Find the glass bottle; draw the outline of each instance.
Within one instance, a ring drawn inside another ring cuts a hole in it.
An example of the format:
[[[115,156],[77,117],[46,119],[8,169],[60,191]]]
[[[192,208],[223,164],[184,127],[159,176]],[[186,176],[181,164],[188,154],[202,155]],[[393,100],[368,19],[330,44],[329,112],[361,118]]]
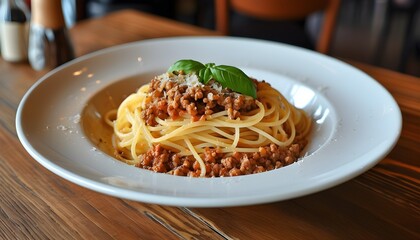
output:
[[[49,70],[58,66],[74,58],[74,52],[73,48],[63,15],[62,4],[60,0],[32,0],[31,3],[32,15],[29,40],[29,61],[33,69],[38,70]]]
[[[27,60],[28,44],[28,31],[29,27],[30,15],[28,8],[23,0],[2,0],[0,8],[1,11],[0,16],[2,17],[0,23],[1,26],[0,31],[0,41],[2,56],[4,60],[12,62],[19,62]]]

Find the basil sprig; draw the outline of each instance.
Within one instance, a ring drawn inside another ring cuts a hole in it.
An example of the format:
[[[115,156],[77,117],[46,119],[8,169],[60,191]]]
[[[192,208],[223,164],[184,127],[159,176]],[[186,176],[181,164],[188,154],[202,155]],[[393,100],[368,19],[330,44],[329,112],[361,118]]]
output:
[[[216,65],[212,63],[203,64],[197,61],[193,60],[179,60],[172,65],[168,70],[168,72],[177,72],[182,71],[186,74],[193,73],[197,74],[201,83],[206,84],[212,79],[216,81],[222,85],[222,87],[227,88],[245,95],[251,96],[255,99],[257,97],[256,88],[252,80],[241,70],[237,68],[232,66],[222,65]]]

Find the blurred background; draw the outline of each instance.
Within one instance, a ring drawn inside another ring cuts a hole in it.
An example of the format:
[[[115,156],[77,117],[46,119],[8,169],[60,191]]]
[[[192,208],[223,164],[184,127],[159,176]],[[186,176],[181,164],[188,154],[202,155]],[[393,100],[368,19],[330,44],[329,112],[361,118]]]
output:
[[[420,0],[341,0],[339,5],[335,28],[332,35],[328,54],[334,57],[349,60],[353,60],[398,71],[420,77]],[[101,16],[120,9],[134,9],[195,25],[211,29],[216,29],[214,0],[66,0],[62,0],[68,26],[79,20]],[[303,19],[286,21],[277,20],[273,21],[256,19],[231,10],[229,14],[231,22],[229,35],[250,37],[283,42],[311,49],[315,49],[317,39],[324,16],[322,11],[314,13]]]

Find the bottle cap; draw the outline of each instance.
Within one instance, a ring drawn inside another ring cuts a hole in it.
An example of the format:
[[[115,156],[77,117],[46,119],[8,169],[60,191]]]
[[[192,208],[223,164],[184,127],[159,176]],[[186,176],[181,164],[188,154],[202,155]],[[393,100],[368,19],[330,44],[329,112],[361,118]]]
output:
[[[59,29],[65,26],[64,16],[62,10],[61,0],[32,0],[31,3],[32,14],[31,21],[34,24],[38,24],[43,26],[46,28]]]

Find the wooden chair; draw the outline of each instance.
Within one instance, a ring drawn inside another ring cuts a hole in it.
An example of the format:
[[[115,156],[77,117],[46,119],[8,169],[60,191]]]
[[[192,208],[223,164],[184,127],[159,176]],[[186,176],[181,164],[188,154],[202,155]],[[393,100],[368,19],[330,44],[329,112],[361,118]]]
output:
[[[215,0],[216,30],[225,35],[229,35],[229,30],[230,24],[229,19],[231,9],[244,15],[263,20],[300,20],[304,19],[311,14],[318,11],[324,11],[324,17],[318,40],[315,49],[319,52],[326,54],[329,52],[331,41],[340,4],[340,0]]]

